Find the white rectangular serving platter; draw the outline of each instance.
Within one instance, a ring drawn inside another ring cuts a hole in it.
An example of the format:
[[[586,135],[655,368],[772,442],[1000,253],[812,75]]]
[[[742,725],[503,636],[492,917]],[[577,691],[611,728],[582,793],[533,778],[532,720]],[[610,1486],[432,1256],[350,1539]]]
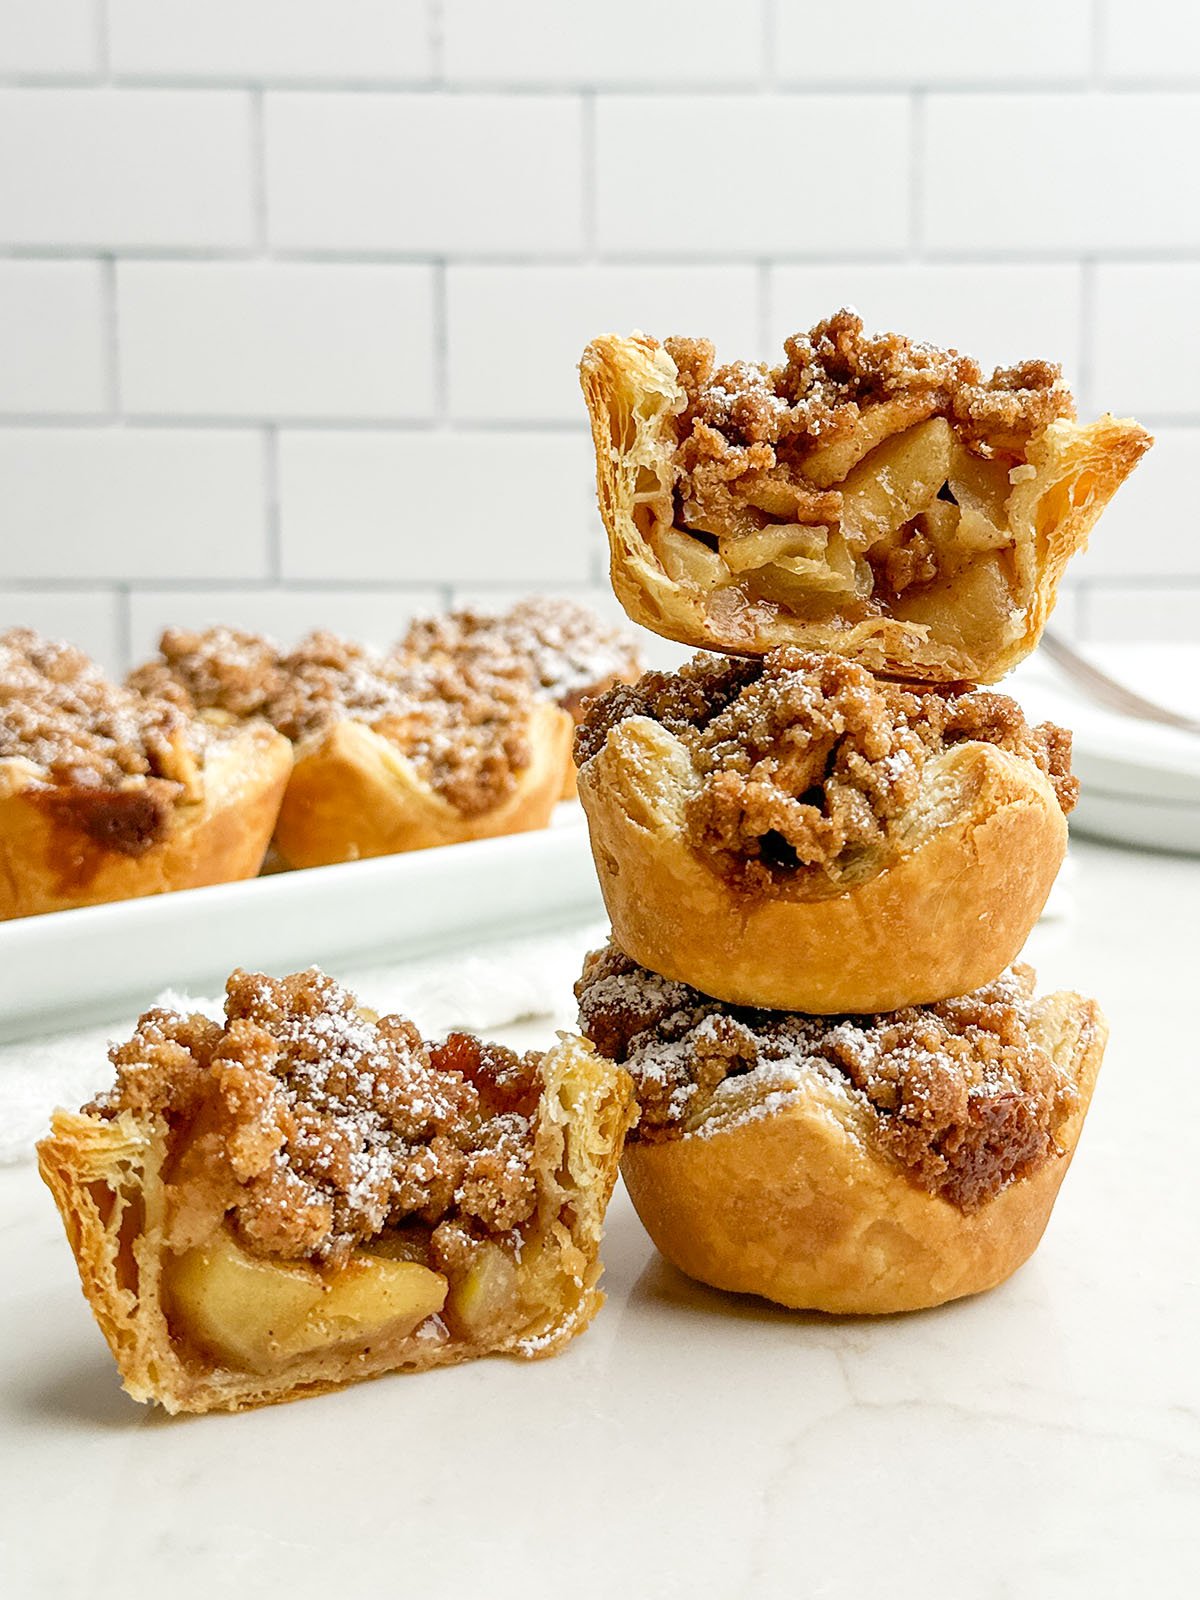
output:
[[[0,1043],[98,1021],[147,1003],[164,988],[219,994],[230,971],[239,966],[278,974],[315,964],[333,968],[366,958],[380,963],[418,958],[463,945],[522,936],[603,916],[583,815],[573,802],[562,806],[550,829],[328,867],[318,868],[0,923]]]

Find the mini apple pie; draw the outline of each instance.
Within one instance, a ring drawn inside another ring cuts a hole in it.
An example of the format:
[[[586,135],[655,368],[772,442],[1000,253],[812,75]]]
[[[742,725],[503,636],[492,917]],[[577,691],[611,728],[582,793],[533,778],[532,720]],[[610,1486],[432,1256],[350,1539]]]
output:
[[[531,1358],[554,1354],[587,1325],[600,1303],[598,1247],[633,1102],[629,1076],[568,1034],[546,1053],[521,1056],[461,1033],[431,1045],[401,1016],[374,1017],[327,976],[312,970],[281,980],[236,971],[228,982],[225,1023],[158,1009],[143,1016],[132,1039],[111,1052],[117,1083],[77,1115],[59,1111],[38,1152],[41,1171],[59,1206],[87,1297],[131,1395],[179,1411],[235,1410],[309,1395],[384,1373],[426,1369],[496,1352]]]
[[[401,654],[425,660],[435,657],[450,659],[474,658],[499,664],[504,671],[514,666],[529,671],[536,692],[546,695],[580,722],[587,702],[618,682],[635,682],[642,671],[636,642],[628,632],[605,623],[587,607],[567,599],[539,596],[526,599],[499,616],[466,609],[415,621],[399,647]],[[575,766],[568,760],[563,789],[565,799],[575,796]]]
[[[567,713],[533,692],[525,671],[482,661],[417,660],[379,653],[327,633],[314,633],[286,653],[263,637],[216,627],[199,634],[169,629],[162,638],[159,658],[133,673],[132,683],[191,705],[220,707],[235,716],[262,715],[295,744],[295,764],[276,826],[275,847],[285,862],[294,867],[316,866],[545,827],[561,790],[573,725]]]
[[[267,849],[292,763],[290,745],[263,721],[238,722],[219,712],[191,715],[166,700],[133,692],[110,682],[82,652],[22,628],[0,633],[0,920],[251,877],[257,872]]]
[[[580,369],[596,448],[599,499],[610,542],[612,580],[619,599],[633,620],[687,645],[749,655],[790,643],[852,656],[873,670],[930,681],[995,681],[1034,648],[1051,610],[1062,573],[1112,495],[1153,441],[1136,423],[1107,417],[1081,426],[1057,367],[1035,360],[985,376],[974,360],[894,335],[866,336],[859,317],[846,310],[785,343],[785,362],[774,369],[742,361],[719,367],[706,340],[602,337],[587,346]]]
[[[1102,1059],[1107,1031],[1096,1003],[1068,991],[1035,999],[1033,970],[1020,966],[969,995],[887,1015],[824,1017],[730,1007],[644,969],[612,945],[589,957],[578,985],[582,1030],[605,1056],[626,1066],[634,1079],[641,1117],[621,1159],[624,1181],[644,1226],[664,1256],[688,1275],[721,1289],[761,1295],[790,1307],[840,1313],[883,1314],[926,1307],[991,1288],[1013,1273],[1036,1249],[1077,1144]]]
[[[1038,918],[1066,851],[1067,823],[1079,789],[1070,769],[1071,735],[1051,723],[1030,727],[1015,701],[992,690],[904,685],[877,677],[846,658],[785,647],[758,658],[696,657],[676,673],[649,673],[635,686],[618,686],[592,704],[576,739],[580,796],[587,816],[598,875],[617,942],[651,969],[734,1003],[816,1013],[884,1011],[964,993],[996,978],[1013,961]]]

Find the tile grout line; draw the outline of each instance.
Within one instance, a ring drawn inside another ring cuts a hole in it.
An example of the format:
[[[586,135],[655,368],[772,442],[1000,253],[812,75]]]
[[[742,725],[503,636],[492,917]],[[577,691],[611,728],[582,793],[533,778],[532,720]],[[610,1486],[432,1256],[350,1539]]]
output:
[[[281,515],[279,457],[279,430],[277,425],[271,424],[262,429],[264,509],[264,525],[268,576],[276,585],[283,580],[282,522]]]
[[[269,226],[266,161],[266,119],[264,91],[257,87],[251,93],[249,105],[250,163],[252,222],[254,234],[254,249],[252,253],[258,257],[266,257],[269,252]]]
[[[683,269],[751,266],[762,254],[752,246],[741,250],[597,249],[594,258],[582,250],[553,249],[537,252],[478,250],[346,248],[307,249],[282,247],[269,253],[272,262],[312,264],[333,267],[427,266],[444,259],[452,264],[479,268],[512,269],[537,266],[568,271],[590,265]],[[86,244],[0,243],[0,261],[58,261],[93,260],[105,253],[117,254],[121,260],[167,267],[213,264],[244,264],[260,258],[255,246],[137,246],[98,240]],[[935,247],[927,251],[931,264],[965,267],[988,265],[1031,267],[1075,264],[1079,254],[1067,248],[1027,246],[1008,248],[966,250]],[[772,263],[783,266],[822,266],[889,265],[910,259],[906,244],[876,248],[781,250],[772,253]],[[1105,265],[1200,266],[1200,246],[1162,245],[1142,248],[1099,247],[1092,253]]]
[[[442,0],[429,0],[429,7],[427,16],[428,38],[430,53],[430,83],[445,91],[445,21]]]
[[[99,80],[106,84],[112,84],[113,80],[111,53],[111,23],[108,0],[97,0],[93,19],[94,39],[97,55],[97,67]]]
[[[1096,261],[1094,256],[1085,253],[1079,260],[1079,351],[1076,378],[1079,398],[1085,411],[1090,413],[1094,380],[1093,339],[1096,287]]]
[[[105,376],[105,386],[109,415],[104,420],[111,424],[123,420],[120,377],[120,342],[119,313],[115,255],[107,254],[100,258]]]
[[[448,77],[435,61],[433,73],[405,76],[282,75],[214,72],[194,76],[176,71],[50,70],[0,72],[0,89],[88,89],[104,83],[132,92],[163,89],[194,93],[246,91],[260,86],[272,93],[428,97],[542,99],[575,95],[586,89],[618,97],[663,97],[670,99],[756,96],[762,89],[761,67],[758,77],[635,80],[579,75],[551,79],[493,78],[464,79]],[[902,95],[915,86],[937,95],[988,97],[1086,95],[1091,87],[1093,45],[1089,35],[1087,71],[1054,77],[1032,78],[1016,74],[994,77],[860,79],[855,77],[805,78],[772,73],[771,91],[784,99],[856,96],[866,99]],[[1172,75],[1145,74],[1111,79],[1102,76],[1099,87],[1113,98],[1161,94],[1188,96],[1200,94],[1200,73],[1182,72]],[[433,43],[444,42],[434,33]]]
[[[128,670],[132,667],[133,645],[131,586],[127,581],[117,584],[114,593],[118,652],[123,672]]]
[[[776,0],[762,0],[761,22],[762,50],[760,91],[765,94],[774,92],[777,88],[778,18]]]

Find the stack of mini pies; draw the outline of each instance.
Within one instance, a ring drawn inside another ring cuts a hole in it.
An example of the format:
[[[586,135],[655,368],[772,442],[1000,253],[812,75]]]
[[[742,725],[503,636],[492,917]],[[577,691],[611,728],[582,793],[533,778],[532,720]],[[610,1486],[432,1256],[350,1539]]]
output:
[[[1136,423],[1107,417],[1081,426],[1057,369],[1035,361],[985,377],[971,360],[891,335],[872,338],[844,311],[788,344],[783,366],[716,365],[705,341],[604,337],[590,344],[581,361],[615,592],[633,620],[685,645],[719,653],[600,697],[577,735],[578,782],[613,939],[590,959],[578,986],[583,1032],[632,1073],[643,1111],[621,1165],[634,1204],[661,1253],[696,1280],[804,1309],[881,1314],[938,1304],[1003,1282],[1036,1248],[1080,1133],[1106,1042],[1096,1003],[1069,992],[1034,998],[1032,970],[1012,965],[1040,913],[1064,857],[1074,786],[1064,730],[1028,727],[1014,702],[987,689],[1038,644],[1066,563],[1152,440]]]

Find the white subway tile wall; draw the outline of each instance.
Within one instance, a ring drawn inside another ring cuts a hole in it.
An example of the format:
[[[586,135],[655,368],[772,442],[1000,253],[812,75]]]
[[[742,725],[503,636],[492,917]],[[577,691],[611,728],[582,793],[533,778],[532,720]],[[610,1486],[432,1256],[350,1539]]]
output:
[[[851,301],[870,323],[970,349],[990,364],[1041,354],[1062,361],[1086,414],[1137,412],[1160,439],[1072,569],[1055,624],[1082,638],[1198,637],[1200,554],[1194,484],[1200,466],[1200,199],[1190,169],[1200,145],[1200,9],[1171,0],[1012,0],[1005,8],[860,0],[852,12],[802,0],[610,0],[602,7],[515,0],[8,0],[0,9],[0,618],[72,637],[113,667],[149,651],[161,626],[225,620],[291,637],[321,622],[384,644],[412,614],[458,599],[502,603],[535,587],[594,599],[612,613],[575,361],[589,335],[610,329],[712,334],[725,356],[769,357],[786,334]]]

